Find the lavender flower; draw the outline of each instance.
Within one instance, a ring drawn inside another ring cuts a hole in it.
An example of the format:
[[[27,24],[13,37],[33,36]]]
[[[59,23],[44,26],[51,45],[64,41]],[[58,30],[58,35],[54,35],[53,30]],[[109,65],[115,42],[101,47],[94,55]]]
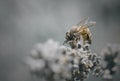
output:
[[[104,71],[103,78],[103,79],[112,80],[113,79],[113,75],[118,71],[119,71],[119,64],[120,58],[119,53],[120,55],[120,50],[118,46],[114,45],[110,45],[110,44],[106,47],[108,48],[104,48],[101,54],[103,59],[103,61],[102,66]]]
[[[100,66],[100,58],[97,54],[93,53],[92,54],[88,47],[88,49],[84,49],[87,45],[78,49],[73,49],[69,47],[63,46],[59,46],[61,45],[57,42],[52,40],[48,40],[48,41],[42,44],[41,43],[36,45],[34,49],[31,52],[31,54],[27,60],[26,64],[28,65],[28,69],[30,70],[31,74],[35,75],[42,80],[49,81],[65,81],[63,80],[70,81],[75,81],[79,80],[82,81],[88,77],[91,71],[94,75],[98,76],[101,69]],[[78,42],[77,44],[79,44]]]
[[[60,46],[59,43],[52,40],[48,40],[48,41],[42,44],[37,44],[33,50],[32,51],[30,56],[27,60],[27,62],[26,62],[29,67],[28,67],[30,71],[33,75],[35,75],[41,79],[48,81],[62,81],[66,79],[69,79],[71,76],[71,68],[72,66],[70,62],[71,62],[71,57],[68,55],[67,54],[66,50],[67,50],[64,46]]]

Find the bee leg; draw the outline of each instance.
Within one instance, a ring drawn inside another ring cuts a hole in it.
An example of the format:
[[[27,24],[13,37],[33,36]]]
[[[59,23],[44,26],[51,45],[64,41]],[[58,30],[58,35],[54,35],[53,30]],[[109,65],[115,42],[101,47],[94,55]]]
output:
[[[85,41],[87,40],[83,39],[83,45],[85,45]]]
[[[63,45],[67,43],[69,41],[65,40],[63,43]]]
[[[91,44],[92,43],[91,38],[89,38],[88,43],[89,44]]]
[[[87,34],[88,45],[89,44],[93,43],[91,41],[91,40],[90,36]]]
[[[89,40],[89,44],[92,44],[91,39]]]
[[[70,41],[69,44],[72,49],[75,49],[77,46],[76,47],[77,43],[74,39],[74,41]]]

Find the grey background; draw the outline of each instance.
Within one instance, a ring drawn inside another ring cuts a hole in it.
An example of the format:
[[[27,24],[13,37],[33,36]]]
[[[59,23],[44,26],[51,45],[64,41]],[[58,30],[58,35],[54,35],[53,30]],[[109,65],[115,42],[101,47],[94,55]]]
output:
[[[64,40],[64,35],[67,30],[81,19],[85,17],[90,17],[90,19],[96,21],[97,23],[95,27],[89,29],[91,29],[93,36],[92,38],[93,42],[93,43],[91,47],[92,51],[99,53],[102,49],[104,47],[109,43],[118,44],[120,43],[120,26],[120,0],[0,0],[0,81],[35,81],[37,80],[33,79],[24,66],[24,61],[27,55],[29,55],[30,51],[32,48],[36,43],[43,42],[50,38],[52,38],[57,41],[58,41],[62,44]],[[90,77],[86,80],[88,81],[97,80],[103,81],[99,78]],[[119,74],[115,76],[115,81],[120,81]]]

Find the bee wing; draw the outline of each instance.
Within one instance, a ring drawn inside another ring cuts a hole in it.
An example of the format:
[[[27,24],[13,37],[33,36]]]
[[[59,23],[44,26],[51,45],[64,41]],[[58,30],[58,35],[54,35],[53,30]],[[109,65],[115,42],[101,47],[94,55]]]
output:
[[[95,21],[91,21],[89,22],[85,23],[87,24],[81,25],[87,27],[88,27],[88,28],[93,26],[97,24],[96,23]]]
[[[83,19],[75,25],[79,26],[78,27],[87,23],[89,19],[89,17],[87,17]]]

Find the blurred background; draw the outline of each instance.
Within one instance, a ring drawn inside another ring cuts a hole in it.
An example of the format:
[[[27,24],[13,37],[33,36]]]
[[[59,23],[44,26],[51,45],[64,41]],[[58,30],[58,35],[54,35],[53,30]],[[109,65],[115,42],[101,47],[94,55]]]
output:
[[[23,64],[24,60],[25,59],[28,54],[29,56],[30,51],[36,43],[43,42],[50,38],[60,42],[62,44],[64,40],[65,33],[70,27],[74,25],[78,22],[83,18],[86,17],[90,17],[90,20],[96,21],[96,26],[91,28],[90,29],[93,35],[92,36],[92,44],[91,48],[93,52],[100,53],[102,49],[102,48],[106,46],[108,42],[109,43],[118,44],[120,43],[120,36],[119,38],[120,32],[120,4],[120,0],[0,0],[0,81],[36,81],[38,80],[33,80],[31,76],[27,71]],[[93,79],[97,81],[101,81],[103,80],[99,78],[95,78],[91,76],[85,81],[92,81]],[[115,81],[120,81],[120,79],[119,74],[115,76]]]

